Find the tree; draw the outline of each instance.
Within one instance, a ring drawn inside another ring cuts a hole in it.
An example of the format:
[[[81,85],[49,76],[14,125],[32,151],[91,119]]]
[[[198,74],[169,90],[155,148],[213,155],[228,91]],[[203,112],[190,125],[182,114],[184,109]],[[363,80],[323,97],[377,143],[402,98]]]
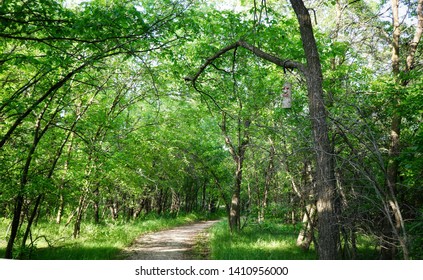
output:
[[[22,219],[23,203],[35,203],[33,214],[37,211],[42,196],[31,197],[33,192],[43,195],[36,190],[35,178],[46,176],[49,182],[54,174],[47,174],[41,169],[31,174],[33,158],[39,157],[39,162],[48,162],[52,159],[54,163],[50,169],[54,173],[56,163],[59,159],[47,152],[48,157],[40,157],[37,150],[50,132],[56,136],[53,132],[55,128],[70,129],[67,139],[76,129],[74,124],[69,127],[59,127],[57,123],[72,101],[70,94],[73,88],[70,84],[86,80],[86,87],[97,86],[94,81],[91,85],[89,79],[97,76],[93,72],[101,73],[104,65],[110,58],[117,57],[124,58],[137,57],[149,52],[162,48],[179,39],[172,28],[178,28],[178,24],[169,24],[182,14],[188,4],[181,1],[163,1],[159,3],[147,2],[141,10],[138,1],[123,2],[119,1],[91,1],[73,9],[65,8],[59,1],[50,0],[46,1],[4,1],[1,7],[0,14],[2,22],[2,55],[1,60],[3,87],[1,92],[0,117],[2,119],[0,145],[1,157],[12,158],[16,155],[18,160],[15,164],[8,160],[9,166],[18,171],[21,165],[22,175],[19,181],[11,175],[8,181],[11,185],[18,185],[19,192],[11,195],[15,201],[11,231],[6,252],[6,258],[12,258],[14,245]],[[28,215],[28,226],[23,238],[25,243],[34,215]],[[102,126],[98,126],[98,135],[92,139],[100,141],[104,135]],[[77,217],[81,216],[84,196],[81,195],[80,206]],[[53,144],[60,143],[53,136],[46,141]],[[36,128],[27,133],[26,129],[35,123]],[[28,150],[26,159],[22,158],[21,153]],[[118,93],[113,106],[120,102]],[[78,221],[75,225],[75,232],[78,233]],[[96,158],[88,157],[88,163]],[[76,113],[76,121],[81,114]],[[3,172],[8,172],[6,167]]]
[[[389,153],[390,157],[387,168],[386,182],[388,195],[387,199],[390,209],[386,209],[388,217],[391,211],[396,225],[388,225],[392,221],[388,219],[387,242],[383,245],[382,254],[384,258],[392,259],[395,258],[396,253],[392,235],[394,235],[399,242],[405,260],[409,258],[407,239],[404,222],[401,212],[400,206],[396,198],[398,190],[397,184],[399,175],[399,157],[401,153],[401,146],[400,141],[402,117],[398,109],[402,100],[400,92],[394,92],[393,100],[394,105],[391,123]],[[423,0],[418,0],[416,11],[417,17],[417,22],[414,35],[409,43],[409,47],[405,61],[405,66],[403,70],[401,69],[400,56],[401,42],[400,44],[401,26],[399,15],[399,0],[391,0],[393,32],[392,35],[392,73],[399,89],[406,87],[411,82],[410,73],[415,67],[415,55],[423,33]]]
[[[333,160],[332,156],[333,152],[328,136],[328,128],[326,120],[326,110],[323,97],[323,80],[321,66],[317,47],[313,32],[311,18],[308,10],[302,1],[291,0],[291,4],[296,14],[300,29],[304,53],[307,63],[303,64],[286,59],[284,60],[269,54],[256,47],[251,45],[244,41],[240,40],[220,50],[210,57],[206,59],[206,61],[192,77],[186,77],[185,79],[192,82],[194,88],[196,88],[196,82],[201,73],[218,58],[225,53],[233,49],[240,47],[244,48],[252,52],[257,56],[272,62],[282,67],[299,70],[304,75],[306,79],[309,102],[310,118],[311,118],[316,157],[316,181],[319,242],[318,246],[319,258],[324,259],[336,259],[338,248],[338,229],[334,202],[336,190],[335,186]]]

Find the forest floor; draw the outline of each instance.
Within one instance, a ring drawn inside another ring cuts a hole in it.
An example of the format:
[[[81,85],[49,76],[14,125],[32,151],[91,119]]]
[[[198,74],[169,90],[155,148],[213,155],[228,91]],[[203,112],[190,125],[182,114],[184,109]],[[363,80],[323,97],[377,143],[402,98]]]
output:
[[[122,253],[122,258],[129,260],[180,260],[201,259],[206,257],[204,252],[200,252],[201,256],[197,253],[199,252],[194,253],[194,248],[196,243],[203,242],[206,237],[206,230],[220,220],[213,220],[211,221],[203,221],[183,226],[179,226],[171,229],[155,232],[143,235],[137,238],[130,247],[126,248]]]

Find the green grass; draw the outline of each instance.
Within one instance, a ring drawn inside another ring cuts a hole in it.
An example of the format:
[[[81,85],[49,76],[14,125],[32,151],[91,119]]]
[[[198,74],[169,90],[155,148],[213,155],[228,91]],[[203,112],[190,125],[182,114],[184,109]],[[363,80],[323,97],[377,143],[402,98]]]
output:
[[[269,220],[261,224],[255,223],[251,223],[240,232],[231,234],[229,231],[227,221],[223,221],[214,226],[210,232],[210,243],[211,259],[222,260],[312,260],[317,259],[317,254],[312,243],[310,250],[305,251],[296,246],[296,240],[300,229],[300,225],[283,224],[272,220]],[[377,240],[373,237],[362,234],[359,234],[357,238],[357,259],[378,259],[379,255],[377,245]]]
[[[211,231],[210,238],[211,258],[218,260],[305,260],[316,259],[316,254],[313,248],[306,252],[296,246],[297,229],[292,225],[286,225],[268,222],[260,224],[252,224],[244,228],[241,232],[232,234],[228,231],[228,225],[226,221],[222,221],[215,226]]]
[[[32,228],[32,233],[33,239],[36,239],[32,247],[26,248],[24,256],[29,259],[48,260],[101,260],[118,259],[120,255],[121,250],[131,244],[135,238],[142,234],[193,222],[202,218],[198,215],[194,214],[189,214],[176,217],[162,217],[152,216],[133,221],[117,222],[105,222],[101,224],[86,223],[82,223],[80,237],[76,239],[72,238],[72,224],[67,227],[49,222],[43,222]],[[0,232],[4,233],[0,241],[0,257],[4,256],[6,245],[6,238],[5,234],[10,221],[6,219],[0,219]],[[20,249],[16,248],[15,256]],[[18,247],[19,241],[14,246]]]
[[[42,222],[32,229],[33,239],[37,239],[32,247],[26,250],[24,256],[29,259],[50,260],[100,260],[119,259],[122,250],[133,242],[135,238],[142,234],[193,222],[202,219],[219,217],[206,217],[195,214],[189,214],[176,217],[167,217],[151,216],[133,221],[105,222],[101,224],[83,223],[80,237],[76,239],[72,238],[72,224],[67,227],[53,223]],[[309,251],[303,251],[295,245],[300,226],[284,224],[269,220],[261,224],[251,223],[239,233],[231,234],[228,229],[227,220],[223,220],[210,229],[209,236],[198,236],[197,245],[194,249],[194,259],[236,260],[312,260],[317,258],[313,245]],[[378,259],[378,254],[374,238],[363,235],[357,237],[358,259]],[[7,243],[6,234],[10,221],[0,217],[0,258],[4,256]],[[19,240],[16,246],[15,256],[19,249]]]

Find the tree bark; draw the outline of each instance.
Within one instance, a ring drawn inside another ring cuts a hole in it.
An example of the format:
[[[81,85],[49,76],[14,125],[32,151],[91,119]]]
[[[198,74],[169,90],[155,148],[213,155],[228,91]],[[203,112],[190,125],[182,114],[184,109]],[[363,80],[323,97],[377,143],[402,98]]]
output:
[[[302,249],[304,250],[308,250],[313,240],[313,225],[315,222],[316,205],[310,204],[305,207],[305,212],[303,216],[303,220],[302,221],[303,227],[300,231],[299,235],[298,235],[296,244]]]
[[[241,120],[238,120],[238,144],[236,147],[232,142],[232,141],[228,135],[226,125],[226,113],[222,113],[222,122],[221,129],[224,136],[226,145],[227,145],[236,165],[235,176],[235,181],[234,186],[232,191],[232,195],[229,212],[229,223],[231,231],[239,231],[241,226],[240,221],[241,212],[240,201],[241,188],[243,171],[243,165],[246,151],[249,141],[248,133],[245,126],[243,132],[241,132],[241,128],[242,124]]]
[[[313,31],[310,15],[303,2],[299,0],[290,0],[292,6],[296,14],[300,26],[300,30],[302,41],[307,63],[306,72],[306,76],[310,115],[311,119],[316,157],[316,178],[317,200],[318,224],[317,226],[319,234],[318,241],[318,249],[319,259],[337,259],[338,255],[339,232],[335,210],[335,198],[336,186],[334,177],[333,154],[328,135],[328,128],[326,118],[326,111],[323,96],[323,79],[319,55]]]
[[[311,166],[308,161],[304,161],[304,165],[302,177],[303,182],[303,186],[299,189],[295,184],[294,180],[291,180],[294,191],[305,206],[304,211],[302,222],[302,228],[297,238],[297,245],[304,250],[308,250],[311,244],[311,242],[315,241],[314,235],[314,231],[316,220],[316,212],[315,195],[313,189],[313,176]]]

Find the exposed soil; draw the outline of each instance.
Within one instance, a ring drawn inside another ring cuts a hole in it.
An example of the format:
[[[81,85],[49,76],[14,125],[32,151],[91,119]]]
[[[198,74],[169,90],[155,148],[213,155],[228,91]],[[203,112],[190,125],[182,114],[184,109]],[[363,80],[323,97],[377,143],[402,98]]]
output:
[[[170,229],[143,235],[136,239],[131,246],[124,250],[123,255],[124,259],[131,260],[184,260],[197,259],[202,258],[192,252],[197,239],[199,238],[203,240],[205,231],[215,223],[219,221],[215,220],[212,221],[204,221],[177,227]]]

